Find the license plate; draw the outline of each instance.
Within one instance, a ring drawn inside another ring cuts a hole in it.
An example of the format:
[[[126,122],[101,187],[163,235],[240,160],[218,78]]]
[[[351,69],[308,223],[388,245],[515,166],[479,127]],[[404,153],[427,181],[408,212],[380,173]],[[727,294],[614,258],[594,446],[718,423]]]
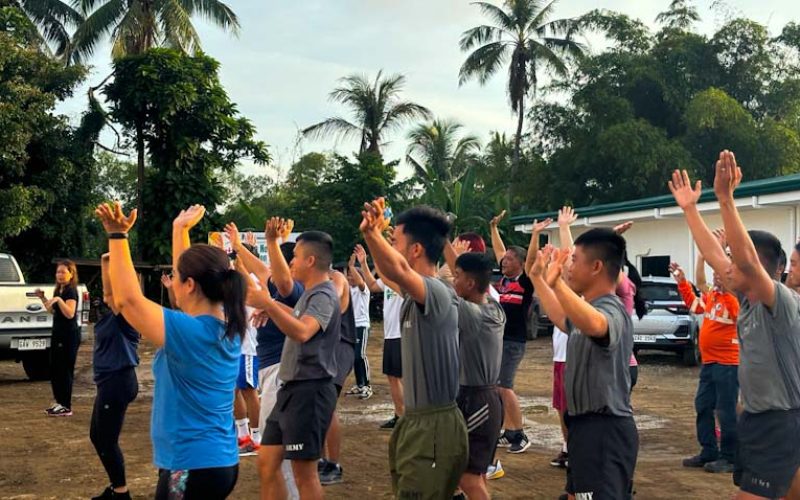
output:
[[[656,337],[654,336],[642,335],[634,335],[633,338],[635,343],[655,343],[656,341]]]
[[[50,347],[50,339],[18,339],[18,350],[22,351],[33,350],[44,350]]]

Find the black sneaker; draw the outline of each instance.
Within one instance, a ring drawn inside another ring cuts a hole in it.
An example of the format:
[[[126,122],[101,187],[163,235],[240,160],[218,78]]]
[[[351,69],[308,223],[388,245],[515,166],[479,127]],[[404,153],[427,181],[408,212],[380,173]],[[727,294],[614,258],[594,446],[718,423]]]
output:
[[[702,467],[706,472],[713,473],[732,473],[734,470],[734,464],[725,459],[721,459],[707,463]]]
[[[114,492],[112,487],[108,486],[99,496],[92,497],[92,499],[90,500],[112,500],[114,497]]]
[[[512,444],[512,439],[507,431],[503,431],[500,435],[497,442],[497,448],[509,448]]]
[[[380,429],[389,430],[393,429],[397,423],[398,417],[399,416],[395,415],[393,417],[385,422],[379,426]]]
[[[320,474],[320,485],[326,486],[341,483],[342,481],[342,475],[343,471],[341,466],[338,463],[328,462],[328,466]]]
[[[702,468],[708,463],[713,462],[713,460],[703,458],[700,454],[692,457],[684,459],[682,463],[684,467],[695,468]]]
[[[46,410],[49,417],[68,417],[73,415],[73,413],[70,409],[58,404],[54,408]]]
[[[561,468],[566,468],[568,464],[568,453],[561,451],[557,457],[550,461],[550,465],[554,467]]]
[[[328,468],[328,466],[329,462],[324,458],[320,458],[318,462],[318,472],[321,473]]]
[[[518,454],[523,453],[529,449],[531,445],[527,437],[523,432],[521,435],[515,442],[514,441],[508,449],[508,453]]]

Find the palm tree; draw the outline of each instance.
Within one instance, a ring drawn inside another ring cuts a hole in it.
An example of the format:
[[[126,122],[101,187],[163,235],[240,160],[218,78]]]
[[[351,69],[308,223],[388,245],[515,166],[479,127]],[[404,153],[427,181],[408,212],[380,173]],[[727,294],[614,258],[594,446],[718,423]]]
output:
[[[63,57],[70,51],[71,43],[71,36],[67,28],[76,28],[84,22],[84,18],[79,12],[60,0],[0,0],[0,7],[8,6],[20,9],[39,30],[39,39],[43,50],[57,57]]]
[[[659,13],[656,18],[656,22],[663,24],[667,29],[684,31],[689,29],[695,23],[701,19],[695,7],[685,0],[672,0],[667,11]]]
[[[399,73],[383,77],[382,69],[377,75],[373,83],[364,75],[350,75],[339,80],[340,85],[329,94],[330,100],[344,104],[352,114],[353,121],[340,117],[332,117],[302,130],[302,135],[314,139],[332,135],[338,139],[350,137],[360,137],[359,153],[370,152],[380,154],[380,148],[385,142],[385,136],[391,131],[414,119],[428,119],[432,115],[428,109],[416,103],[400,100],[399,95],[405,83],[405,77]]]
[[[459,85],[475,77],[482,86],[508,62],[508,77],[507,90],[512,111],[518,114],[516,137],[515,137],[513,174],[519,163],[521,138],[525,111],[525,100],[530,92],[535,99],[538,82],[538,71],[548,70],[558,76],[567,76],[567,57],[579,58],[584,52],[584,46],[573,39],[580,27],[580,21],[576,19],[549,20],[553,13],[556,0],[543,6],[541,0],[505,0],[502,8],[487,2],[475,2],[484,15],[491,19],[493,26],[481,25],[464,32],[460,41],[460,49],[465,52],[477,47],[466,59],[459,72]]]
[[[474,135],[468,135],[458,138],[462,125],[453,121],[436,119],[430,123],[422,123],[411,130],[408,135],[410,143],[407,149],[406,156],[407,161],[413,166],[416,174],[424,183],[440,179],[447,186],[462,178],[472,160],[474,161],[480,148],[479,140]]]
[[[100,39],[110,33],[112,40],[112,57],[116,59],[129,55],[140,54],[153,47],[160,46],[173,48],[186,53],[193,53],[200,48],[200,40],[192,22],[192,16],[201,16],[226,30],[238,34],[239,22],[234,12],[224,3],[218,0],[73,0],[79,2],[86,19],[76,32],[73,38],[72,60],[79,61],[91,55]]]

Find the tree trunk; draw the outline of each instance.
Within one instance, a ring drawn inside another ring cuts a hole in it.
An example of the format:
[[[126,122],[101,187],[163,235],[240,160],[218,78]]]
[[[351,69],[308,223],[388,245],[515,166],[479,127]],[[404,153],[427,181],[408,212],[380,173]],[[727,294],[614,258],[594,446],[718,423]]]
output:
[[[514,142],[514,155],[511,170],[511,174],[510,178],[511,182],[509,186],[509,194],[511,191],[511,187],[516,180],[516,175],[519,168],[520,159],[521,137],[523,126],[525,102],[523,94],[518,105],[518,118],[517,129]]]
[[[145,171],[145,149],[143,133],[143,126],[140,122],[136,124],[136,137],[137,159],[137,189],[136,193],[137,197],[137,221],[140,228],[144,218],[143,195],[143,190]],[[134,249],[134,253],[140,258],[142,254],[141,251],[142,241],[138,239],[137,248]]]

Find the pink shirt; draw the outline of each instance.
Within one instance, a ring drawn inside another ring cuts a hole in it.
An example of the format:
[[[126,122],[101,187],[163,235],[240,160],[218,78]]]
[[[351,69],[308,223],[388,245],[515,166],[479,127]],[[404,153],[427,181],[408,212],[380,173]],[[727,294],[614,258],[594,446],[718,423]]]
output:
[[[623,278],[618,284],[616,290],[616,294],[621,300],[626,311],[629,315],[633,315],[634,309],[634,298],[636,291],[636,286],[625,274]],[[638,366],[638,362],[636,359],[634,354],[632,353],[629,366]]]

